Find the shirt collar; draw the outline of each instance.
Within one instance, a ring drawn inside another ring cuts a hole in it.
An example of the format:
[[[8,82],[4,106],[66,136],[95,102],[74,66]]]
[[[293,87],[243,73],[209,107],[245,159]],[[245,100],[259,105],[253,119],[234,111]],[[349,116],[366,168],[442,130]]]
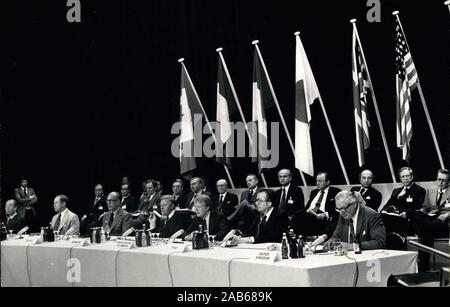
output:
[[[226,192],[222,194],[220,194],[220,198],[221,197],[225,198],[226,194],[228,193]]]
[[[16,211],[13,215],[9,216],[8,215],[8,219],[13,219],[17,214],[17,213]]]
[[[172,210],[167,217],[167,221],[168,220],[174,215],[175,211],[176,210]]]
[[[66,215],[68,211],[68,209],[66,208],[61,212],[60,213],[61,217]]]
[[[269,220],[270,217],[272,213],[274,208],[272,206],[265,215],[266,217],[266,221]]]

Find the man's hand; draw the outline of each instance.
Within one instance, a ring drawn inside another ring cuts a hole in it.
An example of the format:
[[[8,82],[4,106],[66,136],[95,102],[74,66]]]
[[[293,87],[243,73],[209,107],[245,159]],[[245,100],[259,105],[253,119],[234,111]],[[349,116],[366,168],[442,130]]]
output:
[[[317,215],[316,214],[316,218],[320,220],[323,220],[327,218],[326,214],[325,213],[321,213]]]
[[[235,236],[232,237],[230,241],[231,241],[230,244],[233,245],[237,245],[240,241],[242,237],[240,236],[235,235]]]
[[[402,212],[402,214],[401,212],[399,216],[404,219],[406,219],[406,212]]]
[[[192,232],[191,234],[187,235],[185,238],[186,241],[192,241],[193,237],[193,236]]]
[[[449,217],[450,213],[446,213],[439,215],[438,218],[441,222],[445,222],[445,220]]]

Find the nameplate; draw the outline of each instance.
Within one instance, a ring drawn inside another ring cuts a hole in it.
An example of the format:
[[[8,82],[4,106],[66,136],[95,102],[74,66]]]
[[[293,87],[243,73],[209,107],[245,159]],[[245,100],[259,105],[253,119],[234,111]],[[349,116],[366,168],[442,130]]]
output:
[[[90,242],[90,239],[88,238],[71,238],[69,242],[72,244],[82,246],[88,246]]]
[[[177,252],[182,253],[186,252],[187,248],[187,244],[186,243],[182,243],[172,242],[173,243],[169,243],[166,245],[170,252]]]
[[[117,247],[121,248],[130,249],[134,248],[135,247],[135,243],[134,241],[126,240],[117,240]]]
[[[42,241],[40,237],[41,236],[32,236],[25,238],[25,241],[30,243],[33,244],[38,244],[42,243]]]
[[[259,262],[266,263],[273,263],[275,262],[280,258],[278,257],[279,253],[278,251],[272,251],[266,250],[268,251],[256,251],[256,252],[252,258],[252,260]]]

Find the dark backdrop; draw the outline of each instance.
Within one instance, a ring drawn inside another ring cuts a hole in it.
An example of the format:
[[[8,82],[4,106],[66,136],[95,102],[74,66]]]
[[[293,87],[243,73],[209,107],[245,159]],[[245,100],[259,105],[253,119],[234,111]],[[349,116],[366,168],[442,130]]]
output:
[[[221,46],[247,119],[251,119],[252,40],[260,39],[259,45],[292,136],[294,129],[294,32],[299,30],[322,96],[351,181],[357,182],[358,167],[355,147],[351,71],[351,18],[357,18],[359,31],[373,81],[395,169],[405,165],[395,144],[394,19],[390,12],[398,8],[422,85],[444,158],[449,165],[449,80],[448,11],[441,1],[381,1],[382,23],[368,23],[366,19],[366,1],[278,1],[230,0],[226,1],[194,0],[110,1],[82,0],[81,24],[66,22],[66,1],[2,1],[2,70],[3,80],[1,88],[1,190],[2,204],[13,195],[13,188],[18,186],[20,175],[28,176],[40,199],[41,220],[48,221],[52,211],[51,205],[54,195],[64,193],[72,199],[72,208],[79,214],[93,192],[93,184],[103,182],[107,191],[118,189],[121,176],[131,176],[135,195],[139,193],[141,180],[148,178],[160,179],[167,189],[179,172],[178,160],[171,156],[170,146],[175,136],[170,134],[171,125],[179,119],[180,69],[177,59],[183,57],[210,119],[215,119],[217,58],[216,48]],[[412,165],[417,180],[433,180],[439,165],[420,101],[415,93],[412,105],[413,122]],[[319,106],[316,102],[312,107],[311,130],[315,170],[327,170],[333,175],[335,183],[345,183]],[[372,112],[371,148],[367,165],[375,170],[378,182],[387,182],[391,180],[374,113]],[[223,169],[212,159],[199,159],[198,173],[206,177],[211,191],[216,180],[225,176]],[[236,186],[245,186],[245,175],[256,168],[244,159],[235,163],[232,173]],[[281,134],[281,167],[293,167],[293,159],[285,135]],[[269,184],[276,185],[276,169],[266,174]],[[274,109],[269,117],[278,120]],[[294,181],[301,183],[297,170]],[[314,184],[313,178],[307,176],[308,184]]]

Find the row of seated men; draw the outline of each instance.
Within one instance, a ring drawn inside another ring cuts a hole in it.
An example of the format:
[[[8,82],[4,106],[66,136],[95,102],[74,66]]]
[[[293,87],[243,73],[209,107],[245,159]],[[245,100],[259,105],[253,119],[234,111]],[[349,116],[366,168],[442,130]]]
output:
[[[111,193],[105,198],[101,184],[95,187],[95,199],[86,214],[81,219],[81,233],[87,235],[89,228],[101,224],[110,226],[112,235],[119,235],[129,227],[140,228],[144,224],[165,237],[173,234],[173,224],[177,224],[177,228],[185,230],[184,236],[188,236],[200,221],[204,223],[211,234],[217,234],[217,239],[221,239],[229,229],[236,229],[245,236],[241,240],[255,242],[269,241],[248,234],[260,234],[261,225],[274,234],[271,238],[276,242],[282,240],[280,230],[286,231],[286,227],[293,227],[296,233],[304,235],[317,235],[326,234],[330,237],[334,237],[342,219],[347,221],[347,228],[350,232],[349,219],[355,223],[356,235],[370,234],[370,228],[361,232],[356,221],[366,221],[352,217],[359,214],[359,209],[352,213],[350,218],[346,218],[348,208],[363,207],[376,215],[376,223],[367,227],[381,224],[389,232],[396,232],[403,236],[409,234],[418,234],[424,244],[430,245],[435,237],[447,237],[449,233],[448,226],[450,210],[449,172],[443,169],[438,171],[436,185],[427,191],[413,182],[413,171],[407,167],[399,169],[399,176],[402,186],[393,190],[390,198],[381,209],[381,216],[377,212],[381,204],[381,193],[372,187],[373,173],[369,170],[365,170],[360,173],[360,186],[351,187],[352,197],[346,194],[345,200],[360,198],[358,205],[345,207],[341,211],[337,200],[340,190],[331,186],[329,175],[323,171],[316,176],[316,189],[312,190],[308,201],[305,206],[302,189],[291,184],[292,175],[289,169],[280,169],[278,176],[281,188],[274,193],[265,191],[265,197],[275,211],[272,216],[272,212],[263,220],[262,210],[258,208],[258,192],[262,190],[258,183],[258,176],[251,174],[246,179],[248,189],[243,192],[240,199],[234,194],[227,191],[228,186],[226,180],[218,180],[217,185],[218,194],[214,196],[205,191],[200,178],[193,178],[190,183],[191,191],[188,195],[183,192],[182,180],[176,180],[172,185],[173,194],[162,197],[156,190],[157,184],[154,180],[146,180],[144,189],[135,209],[131,204],[128,184],[123,184],[121,193]],[[421,253],[419,257],[423,269],[427,269],[427,254]],[[381,248],[385,246],[378,240],[378,244],[369,244],[370,247]],[[282,216],[281,220],[275,223],[270,220],[270,216],[274,217]],[[53,220],[59,227],[58,218],[62,215],[56,215]],[[218,229],[217,233],[212,233],[213,229]],[[360,238],[364,242],[369,238]]]

